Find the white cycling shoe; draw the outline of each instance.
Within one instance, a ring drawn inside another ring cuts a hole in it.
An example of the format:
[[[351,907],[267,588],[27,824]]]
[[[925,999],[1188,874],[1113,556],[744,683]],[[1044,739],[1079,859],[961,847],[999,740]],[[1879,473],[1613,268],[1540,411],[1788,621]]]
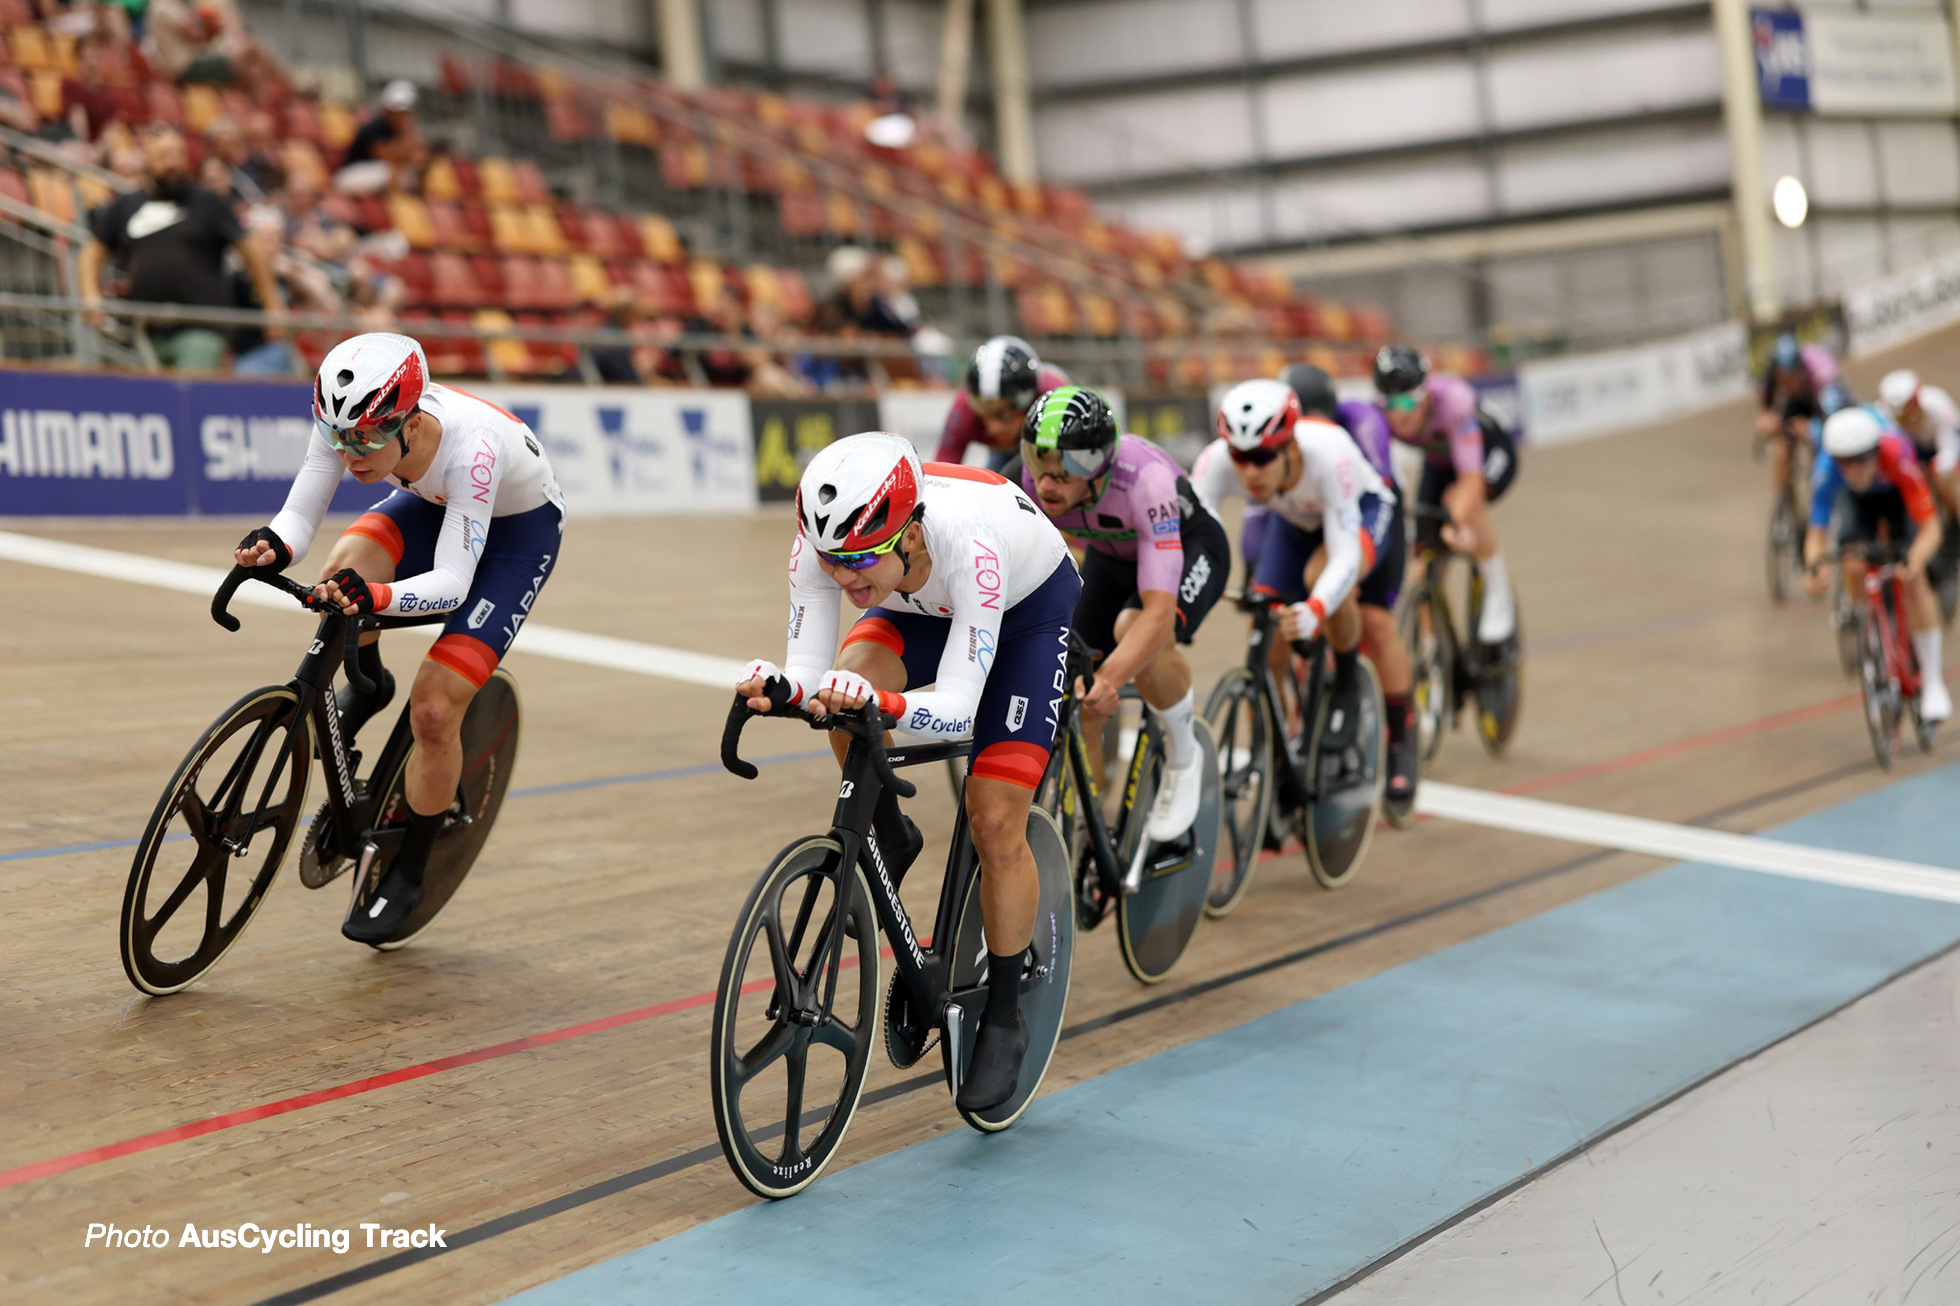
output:
[[[1195,822],[1202,795],[1202,777],[1199,761],[1195,758],[1191,763],[1178,767],[1167,767],[1162,771],[1159,790],[1147,820],[1145,835],[1153,842],[1168,843],[1182,837]]]
[[[1493,587],[1486,590],[1478,624],[1477,639],[1485,645],[1501,645],[1514,634],[1516,626],[1515,602],[1508,587],[1501,589]]]
[[[1944,722],[1952,716],[1953,705],[1948,689],[1940,678],[1934,676],[1926,679],[1922,686],[1919,698],[1919,712],[1923,721],[1930,725]]]

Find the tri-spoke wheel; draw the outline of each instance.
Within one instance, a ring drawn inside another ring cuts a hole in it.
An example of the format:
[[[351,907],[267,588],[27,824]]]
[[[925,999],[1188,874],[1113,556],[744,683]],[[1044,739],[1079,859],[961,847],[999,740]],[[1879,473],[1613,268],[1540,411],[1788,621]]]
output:
[[[253,691],[219,717],[187,754],[162,795],[140,839],[124,897],[120,944],[125,973],[139,990],[156,996],[175,992],[194,982],[223,957],[255,915],[282,863],[300,819],[310,772],[309,729],[293,689],[281,685]]]
[[[795,1195],[821,1174],[841,1143],[858,1104],[877,1032],[879,931],[861,868],[842,865],[840,844],[826,836],[799,841],[781,853],[751,891],[730,941],[717,992],[711,1041],[711,1084],[716,1127],[727,1159],[739,1180],[754,1193],[772,1199]]]
[[[1217,742],[1221,790],[1223,835],[1205,904],[1205,913],[1215,918],[1224,916],[1236,907],[1248,888],[1254,863],[1265,846],[1273,797],[1273,744],[1270,719],[1252,674],[1245,666],[1229,669],[1212,690],[1205,712]]]

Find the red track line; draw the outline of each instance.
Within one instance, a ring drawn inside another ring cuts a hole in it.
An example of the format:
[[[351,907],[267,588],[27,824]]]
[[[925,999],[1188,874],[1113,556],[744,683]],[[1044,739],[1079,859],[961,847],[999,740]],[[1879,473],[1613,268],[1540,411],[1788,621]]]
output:
[[[716,995],[709,992],[584,1022],[388,1072],[0,1172],[0,1189],[265,1119],[443,1072],[708,1005]],[[1753,720],[1595,763],[1579,766],[1504,788],[1499,792],[1521,795],[1624,770],[1827,716],[1859,702],[1859,694],[1846,694],[1830,700]],[[744,987],[745,994],[758,986],[753,984]]]

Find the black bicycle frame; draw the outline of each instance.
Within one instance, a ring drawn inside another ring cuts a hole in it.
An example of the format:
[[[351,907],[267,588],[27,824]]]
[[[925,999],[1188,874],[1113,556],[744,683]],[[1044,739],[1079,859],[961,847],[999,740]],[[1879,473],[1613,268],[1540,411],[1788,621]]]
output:
[[[1318,798],[1306,776],[1304,759],[1295,759],[1294,750],[1286,746],[1286,716],[1283,709],[1283,700],[1271,662],[1271,647],[1277,631],[1276,609],[1271,601],[1241,597],[1238,605],[1252,619],[1245,666],[1254,678],[1264,711],[1273,728],[1277,776],[1281,786],[1279,796],[1287,801],[1287,810],[1302,810]],[[1323,638],[1316,636],[1304,651],[1294,649],[1307,665],[1307,685],[1300,706],[1302,724],[1309,729],[1325,687],[1326,673]]]

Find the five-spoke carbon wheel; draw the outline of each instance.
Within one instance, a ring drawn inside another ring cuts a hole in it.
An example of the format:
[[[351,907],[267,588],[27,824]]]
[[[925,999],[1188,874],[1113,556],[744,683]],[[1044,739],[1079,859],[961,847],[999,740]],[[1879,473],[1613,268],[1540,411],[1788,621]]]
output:
[[[139,841],[124,898],[120,944],[125,971],[137,989],[155,996],[179,991],[199,978],[224,956],[255,915],[281,865],[301,818],[310,770],[309,728],[292,689],[280,685],[253,691],[220,716],[193,747],[170,780]]]
[[[774,1199],[795,1195],[821,1174],[841,1143],[856,1110],[877,1036],[879,933],[865,880],[858,865],[842,866],[840,845],[826,836],[795,842],[780,854],[751,891],[730,941],[717,992],[711,1041],[711,1086],[716,1127],[726,1156],[738,1180],[760,1196]]]

